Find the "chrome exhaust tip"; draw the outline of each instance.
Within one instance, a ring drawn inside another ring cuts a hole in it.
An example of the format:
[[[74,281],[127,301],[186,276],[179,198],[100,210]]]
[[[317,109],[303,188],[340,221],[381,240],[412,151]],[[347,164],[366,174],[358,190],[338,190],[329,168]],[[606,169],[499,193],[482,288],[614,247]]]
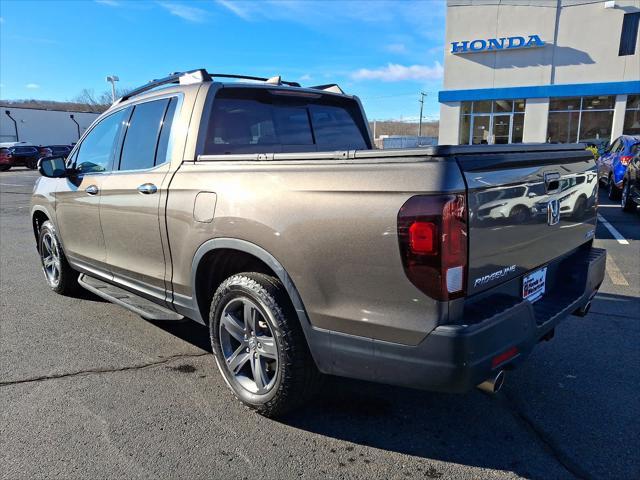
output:
[[[486,393],[490,394],[494,394],[498,392],[502,387],[504,383],[505,375],[503,370],[500,370],[495,376],[486,380],[477,386],[478,389]]]
[[[585,305],[579,308],[573,312],[573,315],[580,317],[584,317],[585,316],[589,313],[591,306],[592,302],[588,301]]]

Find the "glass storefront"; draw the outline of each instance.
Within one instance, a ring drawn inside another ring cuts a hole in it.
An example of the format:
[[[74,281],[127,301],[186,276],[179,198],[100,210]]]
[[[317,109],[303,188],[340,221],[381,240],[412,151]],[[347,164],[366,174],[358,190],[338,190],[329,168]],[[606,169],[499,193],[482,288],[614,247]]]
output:
[[[525,100],[496,100],[490,101],[462,102],[461,107],[460,130],[460,144],[502,144],[522,142],[523,135]]]
[[[615,102],[615,96],[576,97],[568,98],[550,98],[549,109],[547,137],[548,142],[555,143],[593,142],[601,140],[610,140]]]
[[[624,123],[623,130],[623,134],[634,135],[640,135],[640,95],[629,95],[627,99]]]

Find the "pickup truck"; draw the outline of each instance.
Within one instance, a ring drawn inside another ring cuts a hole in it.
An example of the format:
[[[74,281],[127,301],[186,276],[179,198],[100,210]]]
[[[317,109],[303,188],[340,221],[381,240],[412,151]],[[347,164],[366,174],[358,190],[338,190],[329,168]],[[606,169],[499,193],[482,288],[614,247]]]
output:
[[[277,416],[307,402],[326,374],[446,392],[465,392],[477,386],[486,391],[498,391],[508,371],[524,360],[540,340],[550,340],[558,323],[569,314],[585,315],[604,277],[606,251],[593,247],[598,192],[569,179],[597,178],[593,156],[580,145],[439,146],[406,150],[375,150],[360,101],[333,84],[304,88],[276,77],[268,79],[217,74],[198,69],[153,81],[120,99],[94,122],[68,156],[40,159],[41,176],[34,189],[31,213],[34,233],[46,281],[55,292],[69,296],[82,287],[147,319],[175,321],[185,318],[208,325],[214,358],[223,378],[238,399],[265,416]],[[496,223],[478,214],[505,189],[524,192],[527,214],[507,215]],[[588,194],[579,212],[562,206],[572,187]]]

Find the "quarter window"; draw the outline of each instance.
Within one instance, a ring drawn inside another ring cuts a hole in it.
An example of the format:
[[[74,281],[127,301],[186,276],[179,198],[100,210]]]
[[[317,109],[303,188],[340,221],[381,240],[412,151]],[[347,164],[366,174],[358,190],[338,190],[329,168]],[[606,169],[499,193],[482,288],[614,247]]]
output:
[[[119,170],[135,170],[152,168],[155,164],[155,159],[159,136],[162,123],[169,100],[165,99],[142,103],[135,106],[126,132],[121,154]]]
[[[81,173],[92,173],[109,171],[111,168],[116,140],[120,134],[127,109],[123,109],[101,120],[89,133],[84,139],[79,149],[75,163],[77,170]]]

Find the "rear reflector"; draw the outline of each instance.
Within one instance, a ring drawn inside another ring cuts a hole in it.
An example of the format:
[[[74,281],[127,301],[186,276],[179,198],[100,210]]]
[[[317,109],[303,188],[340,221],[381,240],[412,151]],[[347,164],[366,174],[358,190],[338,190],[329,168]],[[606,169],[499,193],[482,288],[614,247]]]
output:
[[[498,366],[515,357],[518,353],[517,347],[511,347],[511,348],[500,354],[496,356],[492,359],[492,368],[496,368]]]

